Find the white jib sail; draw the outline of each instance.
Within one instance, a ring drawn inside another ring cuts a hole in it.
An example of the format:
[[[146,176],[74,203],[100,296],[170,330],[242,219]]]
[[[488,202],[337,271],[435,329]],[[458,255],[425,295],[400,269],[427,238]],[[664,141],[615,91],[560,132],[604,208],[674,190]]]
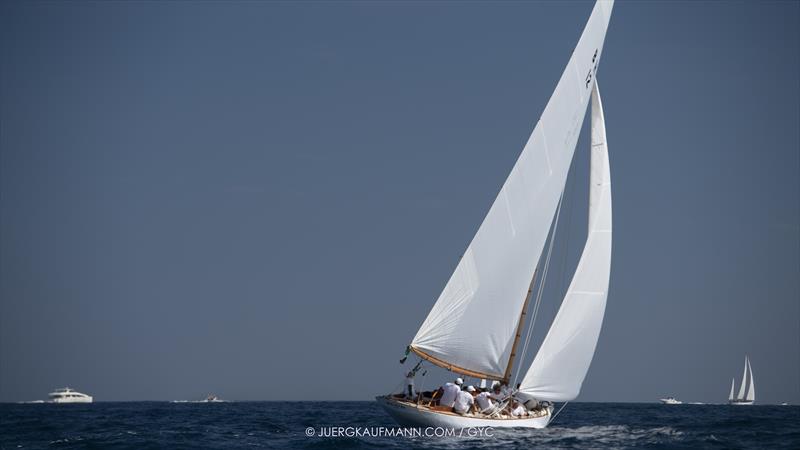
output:
[[[748,401],[754,401],[755,399],[754,381],[753,376],[751,365],[749,359],[747,361],[747,366],[749,373],[749,384],[747,393],[745,399]]]
[[[735,381],[732,377],[732,382],[729,397],[729,401],[734,399],[734,391]]]
[[[453,370],[464,369],[474,372],[482,378],[499,379],[504,376],[518,322],[531,278],[542,251],[567,175],[598,68],[613,1],[598,0],[579,41],[538,123],[476,234],[429,314],[410,344],[413,349],[450,366]]]
[[[520,386],[520,396],[551,401],[568,401],[577,397],[593,356],[598,339],[604,315],[610,274],[612,239],[612,211],[610,173],[603,111],[598,87],[596,83],[592,92],[591,137],[591,162],[588,235],[585,246],[571,283],[560,308],[533,362]]]
[[[745,360],[745,362],[742,379],[740,387],[738,394],[737,399],[740,400],[744,399],[745,395],[746,384],[747,370],[748,359],[746,355]]]

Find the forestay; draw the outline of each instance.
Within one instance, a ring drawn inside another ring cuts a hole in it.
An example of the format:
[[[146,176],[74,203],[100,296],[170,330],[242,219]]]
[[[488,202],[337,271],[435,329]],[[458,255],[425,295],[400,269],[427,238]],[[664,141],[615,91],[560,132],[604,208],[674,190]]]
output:
[[[598,0],[579,41],[538,123],[485,218],[432,309],[411,343],[411,349],[424,358],[455,371],[490,379],[500,379],[504,376],[523,303],[536,264],[540,257],[567,175],[592,90],[614,1]]]
[[[610,274],[612,235],[612,219],[610,173],[605,131],[604,116],[597,83],[592,91],[591,139],[591,162],[588,233],[584,249],[572,280],[561,306],[533,362],[520,386],[520,397],[554,401],[568,401],[577,397],[593,356],[604,316]]]

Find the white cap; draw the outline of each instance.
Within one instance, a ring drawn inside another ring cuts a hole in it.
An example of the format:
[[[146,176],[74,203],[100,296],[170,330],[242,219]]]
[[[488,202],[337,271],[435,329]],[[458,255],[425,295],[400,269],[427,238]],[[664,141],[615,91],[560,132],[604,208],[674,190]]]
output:
[[[475,387],[474,387],[470,385],[465,389],[469,392],[474,392],[476,390]]]
[[[463,379],[459,377],[459,378],[456,379],[455,382],[456,385],[462,385],[464,383]]]

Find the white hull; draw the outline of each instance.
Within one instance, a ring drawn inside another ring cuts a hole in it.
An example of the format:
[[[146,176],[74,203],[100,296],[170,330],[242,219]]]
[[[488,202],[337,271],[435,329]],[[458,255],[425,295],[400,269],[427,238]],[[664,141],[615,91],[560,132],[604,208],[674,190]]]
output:
[[[419,427],[463,428],[474,427],[512,428],[516,427],[541,429],[547,426],[552,416],[552,409],[549,409],[547,415],[532,418],[528,417],[524,418],[494,419],[469,415],[464,416],[454,413],[431,410],[427,408],[396,401],[387,396],[380,396],[375,399],[392,418],[402,426]]]
[[[683,404],[683,402],[678,400],[672,399],[660,399],[660,401],[664,404],[674,405],[678,405]]]
[[[734,401],[729,401],[729,404],[732,405],[745,405],[743,406],[753,405],[754,402],[753,401],[749,401],[741,400],[743,401],[732,400]]]
[[[85,397],[67,398],[57,398],[50,401],[53,403],[65,404],[70,403],[92,403],[93,399],[90,395]]]
[[[70,388],[66,387],[67,388],[57,389],[49,394],[49,403],[56,403],[60,404],[75,403],[84,404],[93,402],[92,396],[78,392]]]

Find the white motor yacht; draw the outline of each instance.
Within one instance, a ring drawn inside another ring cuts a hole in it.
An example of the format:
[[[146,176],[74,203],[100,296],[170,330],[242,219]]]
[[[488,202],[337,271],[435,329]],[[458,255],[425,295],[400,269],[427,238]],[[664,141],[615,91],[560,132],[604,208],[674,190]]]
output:
[[[683,402],[674,398],[675,397],[666,397],[668,398],[663,398],[659,400],[664,404],[668,404],[673,405],[682,404]]]
[[[93,403],[93,397],[76,391],[68,387],[60,389],[57,389],[49,394],[49,401],[53,403]]]

